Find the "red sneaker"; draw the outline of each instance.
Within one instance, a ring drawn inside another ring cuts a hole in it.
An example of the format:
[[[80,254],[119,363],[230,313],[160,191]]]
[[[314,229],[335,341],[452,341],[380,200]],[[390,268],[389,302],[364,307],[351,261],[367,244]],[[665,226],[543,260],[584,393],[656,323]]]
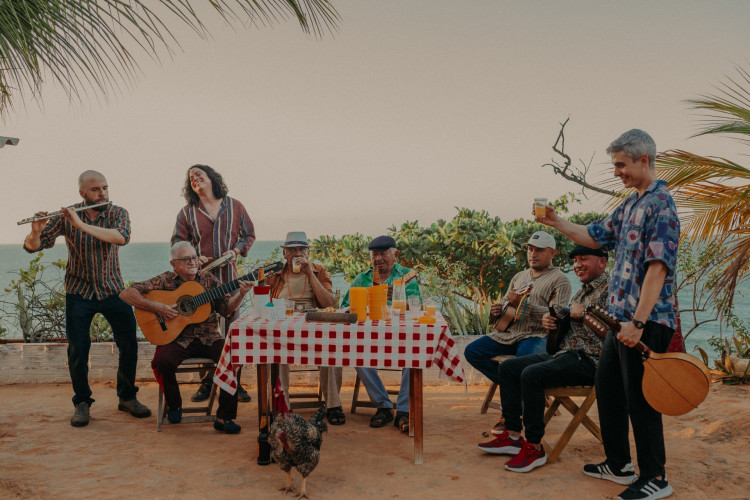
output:
[[[525,442],[525,441],[522,437],[516,440],[511,439],[507,431],[505,431],[493,440],[488,442],[478,444],[478,448],[486,453],[504,455],[516,455],[522,448]]]
[[[504,464],[506,469],[517,472],[528,472],[535,468],[545,464],[547,460],[543,446],[537,450],[533,445],[524,441],[524,445],[517,455]]]

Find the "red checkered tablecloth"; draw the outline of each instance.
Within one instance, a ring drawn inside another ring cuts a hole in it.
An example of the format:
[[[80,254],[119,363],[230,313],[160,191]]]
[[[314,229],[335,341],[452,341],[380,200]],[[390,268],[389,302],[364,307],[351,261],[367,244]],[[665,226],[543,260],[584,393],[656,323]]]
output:
[[[251,313],[244,316],[232,323],[214,379],[218,386],[233,394],[237,388],[234,366],[245,364],[288,364],[324,366],[429,368],[435,365],[440,369],[440,376],[465,384],[461,361],[445,321],[440,316],[436,324],[431,325],[402,320],[398,322],[367,321],[351,324],[306,322],[302,313],[282,320],[264,320]]]

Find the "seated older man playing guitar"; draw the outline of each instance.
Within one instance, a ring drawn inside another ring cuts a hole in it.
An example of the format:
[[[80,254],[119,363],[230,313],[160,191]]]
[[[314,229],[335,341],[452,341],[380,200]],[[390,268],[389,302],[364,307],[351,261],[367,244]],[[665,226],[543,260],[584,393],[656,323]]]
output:
[[[239,292],[231,296],[221,294],[211,302],[214,312],[209,313],[207,318],[201,317],[196,322],[185,326],[174,339],[163,345],[158,345],[152,364],[156,378],[163,390],[167,404],[167,418],[172,423],[179,423],[182,418],[182,401],[175,374],[175,370],[183,360],[192,357],[206,357],[218,361],[221,355],[224,342],[218,328],[218,312],[226,317],[237,309],[252,285],[251,281],[238,280]],[[136,283],[120,293],[120,298],[138,310],[153,313],[164,324],[176,319],[179,315],[185,316],[185,311],[178,311],[173,301],[168,304],[148,298],[149,293],[155,291],[173,291],[187,283],[195,282],[208,291],[222,285],[212,274],[199,271],[199,259],[193,246],[189,242],[181,241],[174,244],[170,250],[170,262],[174,271],[168,271],[148,280]],[[241,427],[233,422],[237,411],[237,394],[231,395],[222,389],[219,399],[219,406],[214,426],[216,430],[231,434],[240,433]]]

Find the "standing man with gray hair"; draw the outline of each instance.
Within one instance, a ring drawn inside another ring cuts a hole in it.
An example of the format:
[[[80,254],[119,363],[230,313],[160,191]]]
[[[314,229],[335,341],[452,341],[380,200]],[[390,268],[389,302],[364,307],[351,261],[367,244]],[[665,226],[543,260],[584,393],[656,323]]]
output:
[[[132,309],[117,296],[124,287],[119,265],[119,247],[128,243],[130,236],[130,222],[128,213],[124,208],[113,205],[101,206],[81,211],[80,215],[73,209],[108,202],[109,198],[107,181],[101,173],[87,169],[78,178],[79,192],[84,201],[69,208],[62,207],[60,215],[32,222],[31,229],[24,242],[24,249],[30,253],[53,247],[58,236],[64,236],[68,250],[68,259],[65,276],[66,301],[65,306],[69,369],[74,392],[73,403],[76,408],[70,424],[79,427],[89,424],[92,392],[88,382],[88,365],[91,342],[90,329],[94,315],[100,312],[111,325],[115,342],[119,350],[119,363],[117,373],[118,408],[140,418],[151,416],[150,410],[136,399],[137,388],[135,382],[138,348],[136,336],[136,322]],[[45,211],[35,215],[46,215]]]
[[[606,461],[599,464],[589,464],[584,467],[584,474],[630,486],[617,497],[624,500],[665,498],[673,493],[665,472],[666,458],[661,414],[648,405],[643,394],[642,383],[644,368],[640,353],[633,347],[641,340],[654,352],[663,354],[668,349],[676,324],[674,285],[680,227],[675,205],[664,181],[657,178],[655,167],[656,145],[650,135],[641,130],[633,129],[623,134],[607,147],[614,166],[614,175],[622,180],[623,187],[635,190],[608,217],[585,226],[572,223],[558,216],[553,207],[547,207],[545,216],[535,220],[556,228],[576,242],[587,247],[615,250],[614,265],[609,290],[608,311],[621,322],[620,333],[609,332],[605,340],[596,376],[597,401]],[[628,418],[632,424],[636,447],[640,477],[636,477],[630,454]]]

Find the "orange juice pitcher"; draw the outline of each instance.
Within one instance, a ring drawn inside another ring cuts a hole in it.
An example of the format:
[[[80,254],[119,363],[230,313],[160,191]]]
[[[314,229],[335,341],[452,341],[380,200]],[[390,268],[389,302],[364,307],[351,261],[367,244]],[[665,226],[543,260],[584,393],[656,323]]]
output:
[[[393,284],[392,303],[392,309],[400,309],[400,314],[404,315],[406,312],[406,301],[405,288],[401,280],[395,280]]]

